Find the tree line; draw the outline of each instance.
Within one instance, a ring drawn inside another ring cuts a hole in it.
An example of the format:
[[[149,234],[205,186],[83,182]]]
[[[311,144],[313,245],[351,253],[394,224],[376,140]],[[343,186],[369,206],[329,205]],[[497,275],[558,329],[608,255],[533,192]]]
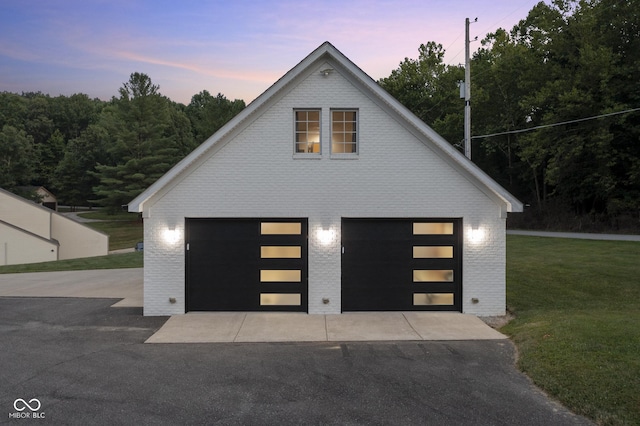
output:
[[[640,229],[640,41],[640,4],[635,0],[554,0],[552,4],[539,3],[514,28],[487,34],[472,57],[472,161],[529,206],[524,215],[514,215],[509,221],[516,226],[590,230],[599,229]],[[127,203],[246,106],[243,102],[203,91],[193,96],[189,105],[178,104],[161,95],[147,74],[134,73],[119,91],[119,96],[105,102],[82,95],[52,97],[39,93],[0,93],[0,187],[13,190],[24,184],[40,184],[52,189],[64,204],[76,205],[95,204],[116,208]],[[464,103],[460,98],[458,86],[464,78],[464,66],[444,64],[444,48],[434,40],[419,46],[417,59],[405,58],[389,76],[377,82],[462,152]]]
[[[177,104],[161,94],[148,75],[135,72],[119,90],[119,96],[107,101],[91,99],[85,94],[53,97],[40,93],[0,93],[0,187],[30,198],[36,197],[23,188],[30,185],[42,185],[57,195],[59,203],[74,206],[99,205],[115,210],[128,203],[245,107],[243,100],[229,100],[222,94],[213,97],[206,89],[193,96],[189,105]]]
[[[539,3],[510,31],[500,29],[486,36],[471,59],[472,160],[530,207],[523,215],[515,215],[509,219],[518,226],[575,229],[640,229],[640,110],[640,3],[635,0],[556,0],[551,4]],[[444,50],[440,44],[430,42],[420,46],[418,59],[406,58],[389,76],[378,81],[382,86],[454,145],[461,146],[464,136],[464,111],[457,84],[464,79],[464,66],[443,64]]]

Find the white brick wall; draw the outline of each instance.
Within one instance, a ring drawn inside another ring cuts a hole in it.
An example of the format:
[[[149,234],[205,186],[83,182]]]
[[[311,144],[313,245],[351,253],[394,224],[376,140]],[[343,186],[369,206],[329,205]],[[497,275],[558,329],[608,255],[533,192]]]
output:
[[[464,237],[463,260],[463,311],[479,315],[499,315],[505,312],[505,220],[500,218],[500,207],[346,79],[337,70],[327,77],[320,76],[319,70],[328,67],[337,69],[336,64],[319,64],[317,68],[242,131],[169,190],[159,194],[145,206],[145,315],[164,315],[185,313],[185,271],[184,238],[171,246],[160,239],[165,228],[173,228],[184,235],[184,217],[307,217],[309,222],[309,313],[340,313],[341,217],[440,217],[463,218]],[[293,158],[293,108],[322,108],[322,155],[320,160]],[[353,160],[330,158],[330,108],[359,108],[359,155]],[[318,229],[334,229],[336,238],[330,246],[321,246],[315,237]],[[485,241],[474,245],[466,237],[473,227],[485,231]],[[322,298],[330,298],[330,304],[322,304]],[[168,303],[173,296],[177,303]]]

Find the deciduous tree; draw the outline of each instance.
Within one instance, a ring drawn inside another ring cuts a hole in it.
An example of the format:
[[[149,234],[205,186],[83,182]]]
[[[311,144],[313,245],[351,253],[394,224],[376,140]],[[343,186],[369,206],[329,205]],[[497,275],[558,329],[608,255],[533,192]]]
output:
[[[443,61],[445,52],[441,44],[431,41],[419,46],[417,59],[406,58],[400,63],[399,68],[392,71],[389,77],[380,79],[378,83],[387,91],[431,127],[453,144],[459,144],[463,138],[463,118],[460,114],[462,104],[459,98],[458,82],[464,78],[464,69],[459,66],[446,65]]]
[[[19,130],[12,126],[4,125],[0,134],[0,187],[10,191],[15,191],[18,186],[23,185],[29,185],[34,174],[35,159],[33,148],[33,138],[26,134],[25,130]]]
[[[245,108],[245,103],[241,100],[230,101],[225,96],[219,93],[214,98],[208,91],[204,90],[193,96],[189,104],[186,108],[186,113],[191,123],[193,133],[195,142],[197,146],[212,135],[232,118]]]

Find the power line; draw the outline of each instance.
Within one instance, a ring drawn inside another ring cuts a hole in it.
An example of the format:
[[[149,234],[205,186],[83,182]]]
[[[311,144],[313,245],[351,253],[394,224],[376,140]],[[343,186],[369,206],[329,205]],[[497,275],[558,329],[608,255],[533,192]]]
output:
[[[535,5],[531,6],[529,1],[522,1],[520,5],[516,7],[513,11],[504,16],[500,19],[492,24],[486,27],[482,32],[486,34],[492,29],[495,32],[497,28],[495,27],[497,26],[508,18],[515,14],[515,13],[520,11],[522,8],[527,7],[531,8],[531,11]],[[505,31],[510,31],[505,28]],[[522,19],[526,19],[526,17]]]
[[[521,133],[539,129],[544,128],[557,126],[579,122],[611,116],[616,115],[638,111],[640,111],[640,107],[626,110],[610,113],[584,118],[551,124],[537,126],[529,128],[516,130],[483,135],[477,136],[472,136],[471,139],[475,139],[484,138],[503,135]]]

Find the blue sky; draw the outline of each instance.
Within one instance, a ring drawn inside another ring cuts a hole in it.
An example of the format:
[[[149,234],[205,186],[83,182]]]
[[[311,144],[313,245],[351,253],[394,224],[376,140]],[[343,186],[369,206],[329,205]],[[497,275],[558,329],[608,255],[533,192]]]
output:
[[[416,58],[419,44],[435,40],[447,50],[447,63],[464,63],[464,20],[478,18],[478,22],[471,25],[471,36],[482,37],[500,27],[508,29],[525,17],[538,0],[360,0],[340,1],[212,0],[208,1],[186,0],[0,0],[0,92],[40,91],[54,96],[83,93],[106,100],[114,96],[133,71],[147,73],[163,94],[178,102],[188,103],[193,95],[203,90],[250,102],[323,42],[329,41],[374,79],[388,76],[405,57]],[[479,42],[474,42],[471,50],[479,48]]]

